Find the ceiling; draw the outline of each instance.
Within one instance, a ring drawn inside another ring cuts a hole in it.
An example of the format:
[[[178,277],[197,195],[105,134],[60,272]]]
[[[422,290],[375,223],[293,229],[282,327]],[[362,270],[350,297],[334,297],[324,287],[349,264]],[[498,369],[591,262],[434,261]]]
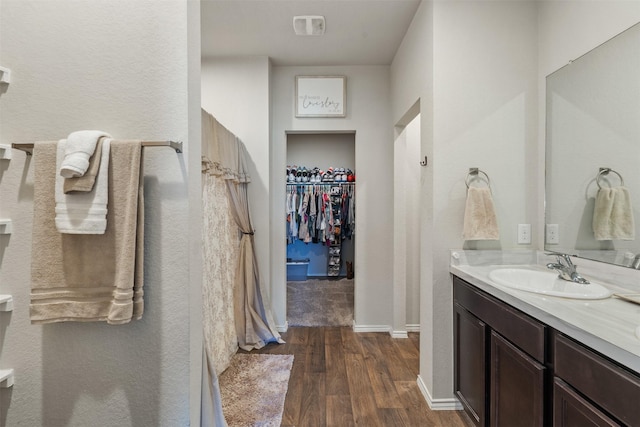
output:
[[[420,0],[201,0],[201,38],[203,58],[226,56],[269,56],[274,65],[316,66],[331,65],[387,65],[391,63],[419,5]],[[326,30],[324,36],[296,36],[293,29],[293,17],[298,15],[323,15],[326,20]]]

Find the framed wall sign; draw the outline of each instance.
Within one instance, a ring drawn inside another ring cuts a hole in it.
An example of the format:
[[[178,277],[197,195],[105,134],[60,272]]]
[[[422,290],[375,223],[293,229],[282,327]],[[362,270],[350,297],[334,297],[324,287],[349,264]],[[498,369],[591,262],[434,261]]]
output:
[[[346,76],[296,76],[296,88],[295,92],[296,104],[296,117],[346,117]]]

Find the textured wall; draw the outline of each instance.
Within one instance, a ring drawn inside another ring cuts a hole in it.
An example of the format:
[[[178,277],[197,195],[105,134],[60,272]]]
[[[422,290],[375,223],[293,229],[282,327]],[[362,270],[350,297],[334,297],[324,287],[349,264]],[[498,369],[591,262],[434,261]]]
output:
[[[537,37],[535,2],[483,1],[460,1],[456,2],[423,2],[392,65],[392,94],[395,122],[400,121],[408,110],[420,99],[422,152],[431,158],[431,167],[422,168],[421,237],[421,375],[434,404],[452,404],[452,317],[448,249],[457,247],[510,249],[517,248],[515,234],[517,223],[531,223],[535,217],[535,199],[527,195],[535,186],[535,160]],[[465,243],[461,236],[466,189],[464,180],[469,167],[479,167],[490,175],[501,235],[500,242]]]
[[[188,218],[186,159],[167,148],[145,149],[145,270],[145,314],[142,320],[118,327],[95,323],[71,323],[34,326],[28,321],[33,187],[33,163],[21,152],[13,151],[14,160],[0,162],[0,216],[14,220],[14,234],[0,238],[0,292],[14,294],[15,308],[11,314],[0,314],[0,367],[15,368],[15,387],[0,390],[0,425],[57,426],[84,426],[91,425],[112,426],[174,426],[189,425],[189,301],[188,236],[185,222]],[[11,85],[0,90],[0,141],[4,143],[59,139],[78,129],[102,129],[119,138],[188,140],[187,92],[187,1],[0,1],[0,6],[0,64],[13,70]]]
[[[269,155],[269,77],[270,64],[267,57],[252,57],[250,58],[231,58],[217,59],[203,58],[201,83],[202,107],[211,114],[222,124],[243,141],[250,157],[249,168],[251,183],[248,188],[252,224],[255,230],[255,247],[261,280],[265,291],[269,292],[270,286],[269,217],[266,213],[269,205],[269,176],[270,172]]]

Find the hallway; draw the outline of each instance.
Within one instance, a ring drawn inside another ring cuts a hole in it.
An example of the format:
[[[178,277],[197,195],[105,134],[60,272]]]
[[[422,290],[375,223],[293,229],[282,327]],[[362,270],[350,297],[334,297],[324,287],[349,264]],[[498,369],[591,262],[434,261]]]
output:
[[[463,411],[434,411],[430,410],[416,383],[419,367],[419,334],[410,332],[409,339],[393,339],[387,333],[356,333],[349,327],[291,327],[282,336],[287,343],[281,345],[271,344],[254,353],[281,354],[293,354],[295,357],[283,414],[282,427],[329,426],[345,427],[359,425],[370,427],[419,426],[432,427],[466,427]]]

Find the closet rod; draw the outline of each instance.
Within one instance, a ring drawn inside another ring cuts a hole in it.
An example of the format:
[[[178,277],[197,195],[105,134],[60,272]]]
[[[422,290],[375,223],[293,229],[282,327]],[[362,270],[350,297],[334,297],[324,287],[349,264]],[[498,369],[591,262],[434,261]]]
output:
[[[142,147],[162,147],[164,146],[173,148],[177,153],[182,153],[182,141],[142,141]],[[12,148],[17,149],[23,151],[27,153],[27,155],[32,155],[34,146],[34,143],[12,143]]]

